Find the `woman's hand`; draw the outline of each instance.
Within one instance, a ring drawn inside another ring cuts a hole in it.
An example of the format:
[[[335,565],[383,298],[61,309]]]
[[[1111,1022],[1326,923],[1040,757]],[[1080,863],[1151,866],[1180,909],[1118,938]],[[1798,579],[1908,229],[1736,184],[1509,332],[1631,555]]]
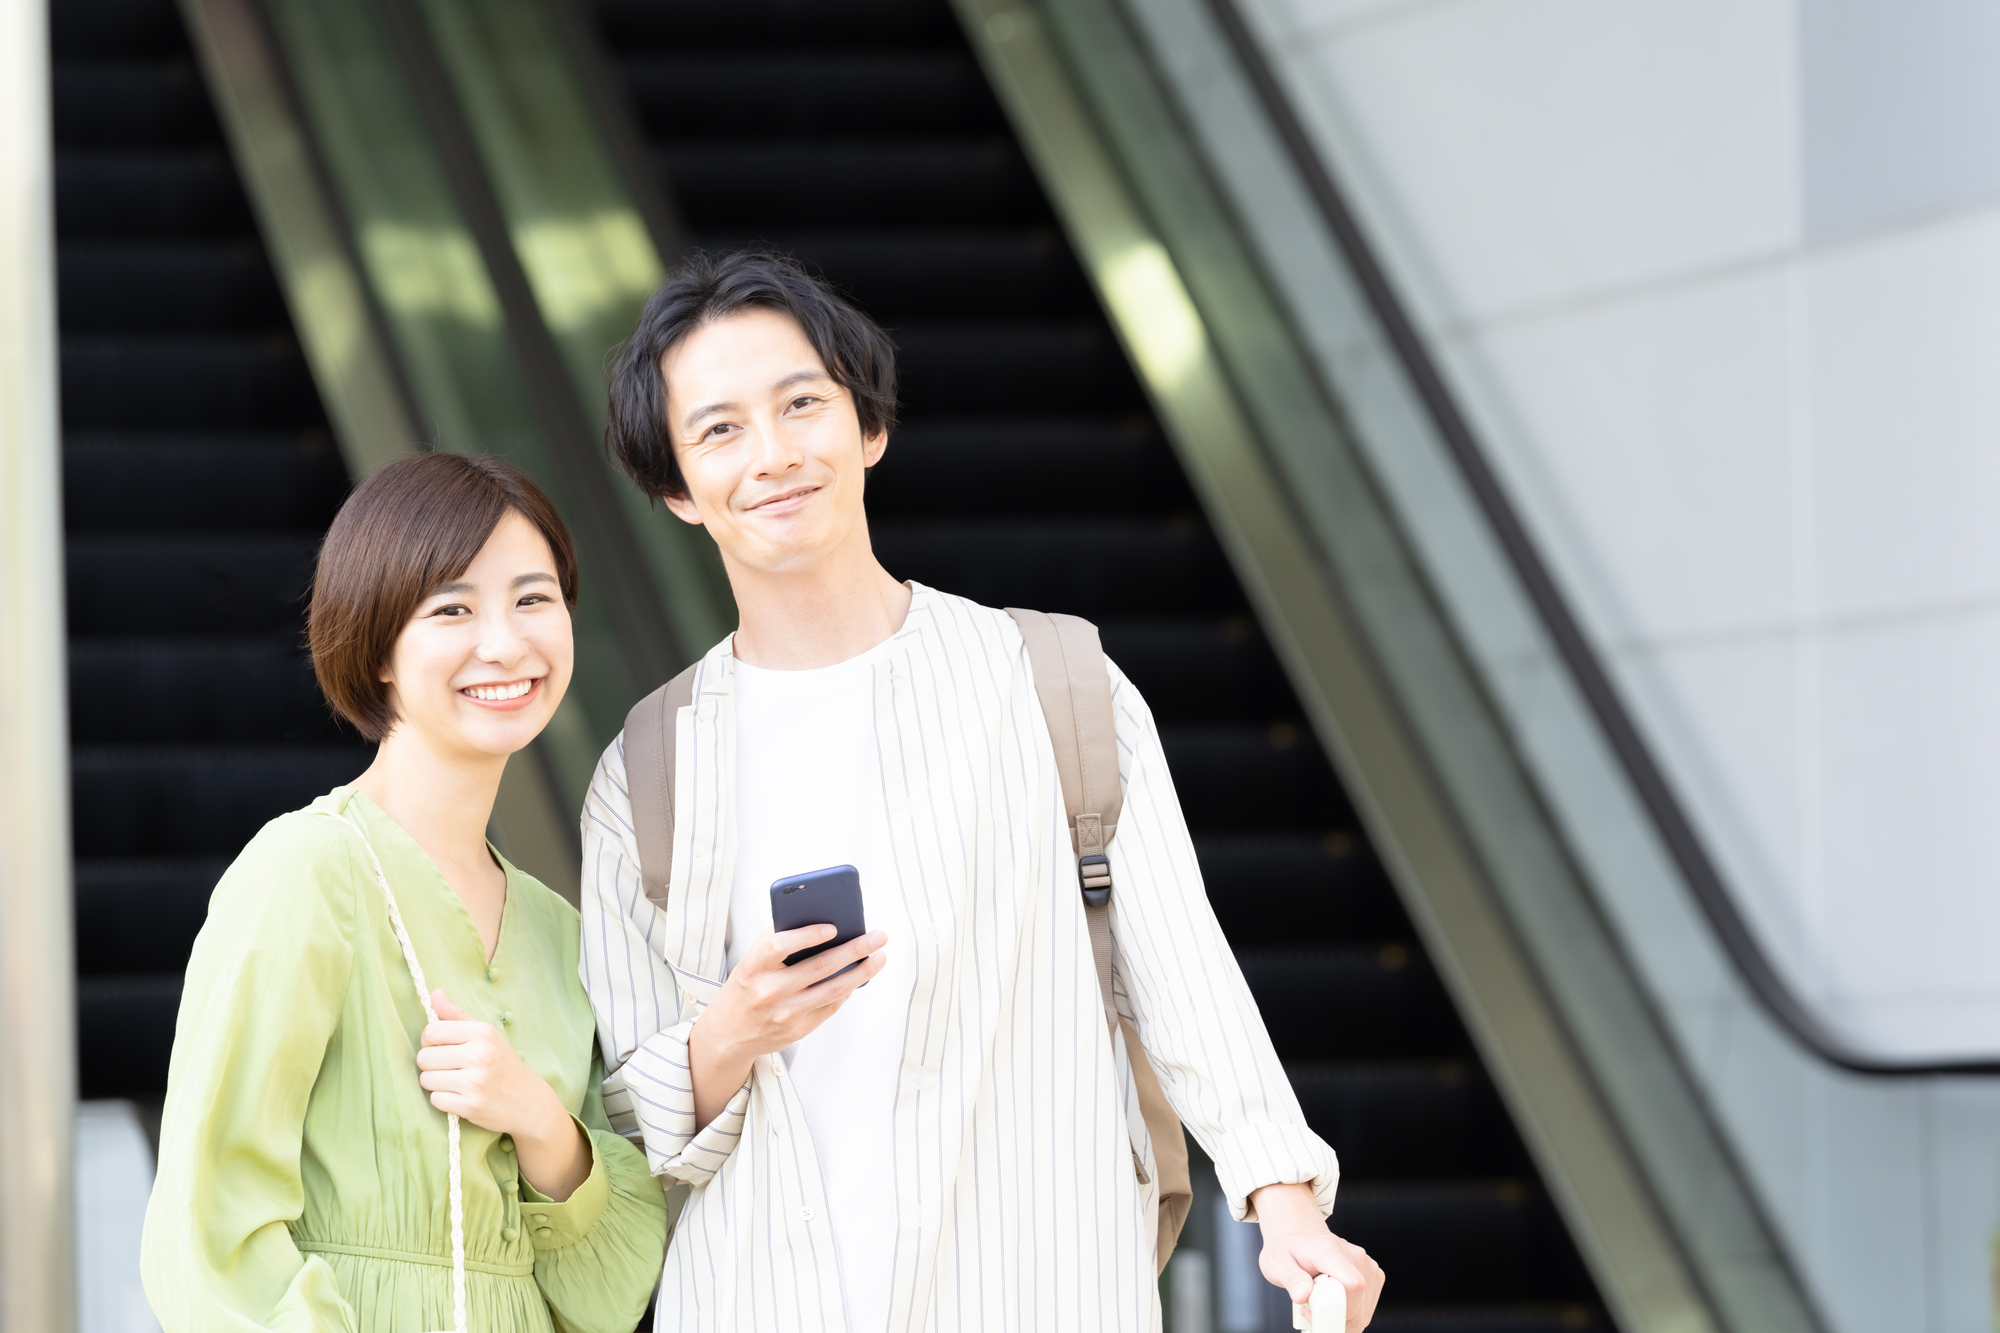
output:
[[[698,1129],[709,1125],[744,1083],[757,1056],[778,1052],[809,1034],[833,1015],[857,988],[878,974],[885,964],[886,932],[875,930],[788,968],[783,960],[791,954],[826,942],[837,932],[832,925],[814,925],[782,933],[766,932],[753,942],[690,1033],[689,1050]],[[813,985],[859,959],[860,966],[837,979]]]
[[[559,1202],[567,1199],[590,1173],[590,1150],[577,1126],[550,1085],[529,1067],[494,1025],[477,1021],[450,1001],[442,990],[433,990],[430,1001],[440,1020],[425,1027],[417,1060],[421,1084],[430,1094],[434,1108],[513,1139],[523,1177],[539,1192]]]
[[[1269,1282],[1286,1289],[1295,1304],[1310,1302],[1314,1276],[1324,1274],[1339,1282],[1346,1291],[1346,1333],[1360,1333],[1371,1321],[1386,1278],[1382,1268],[1360,1248],[1330,1233],[1308,1186],[1301,1184],[1271,1184],[1252,1192],[1250,1198],[1264,1238],[1258,1266]],[[1314,1330],[1318,1333],[1339,1333],[1332,1330]]]

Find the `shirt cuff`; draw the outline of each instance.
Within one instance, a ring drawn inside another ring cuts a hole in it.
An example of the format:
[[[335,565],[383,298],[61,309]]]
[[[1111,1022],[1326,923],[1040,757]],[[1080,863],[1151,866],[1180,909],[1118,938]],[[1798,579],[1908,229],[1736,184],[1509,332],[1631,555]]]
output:
[[[1248,1196],[1257,1189],[1270,1184],[1308,1183],[1323,1217],[1332,1213],[1339,1179],[1338,1159],[1331,1147],[1304,1125],[1268,1123],[1237,1127],[1216,1143],[1211,1153],[1219,1181],[1234,1218],[1240,1221],[1256,1221]]]
[[[591,1159],[589,1174],[566,1201],[558,1202],[539,1192],[521,1175],[519,1185],[523,1223],[533,1248],[538,1252],[564,1248],[581,1240],[591,1231],[604,1211],[609,1198],[609,1183],[594,1138],[576,1117],[571,1116],[584,1139]]]

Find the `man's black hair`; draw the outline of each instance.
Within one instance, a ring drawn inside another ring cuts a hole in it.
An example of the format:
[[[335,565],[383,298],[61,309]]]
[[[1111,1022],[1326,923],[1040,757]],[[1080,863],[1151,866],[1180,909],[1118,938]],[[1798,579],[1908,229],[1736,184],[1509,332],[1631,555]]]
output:
[[[609,385],[605,440],[609,452],[635,484],[652,497],[685,495],[685,482],[672,445],[661,362],[666,353],[703,326],[747,309],[772,309],[793,318],[831,376],[851,395],[863,437],[893,428],[897,417],[895,347],[887,335],[868,317],[790,256],[760,248],[716,253],[692,252],[674,275],[648,300],[632,336],[615,354]]]

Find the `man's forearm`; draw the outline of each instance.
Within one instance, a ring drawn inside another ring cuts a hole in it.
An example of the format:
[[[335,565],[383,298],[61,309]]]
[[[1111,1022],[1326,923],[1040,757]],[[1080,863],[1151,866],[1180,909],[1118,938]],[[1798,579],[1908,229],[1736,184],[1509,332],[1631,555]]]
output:
[[[1308,1183],[1268,1184],[1250,1193],[1249,1200],[1253,1214],[1267,1236],[1275,1231],[1294,1232],[1325,1229],[1325,1221]]]
[[[687,1046],[695,1109],[696,1133],[700,1132],[717,1118],[749,1077],[755,1056],[720,1048],[723,1044],[712,1039],[706,1026],[698,1021],[690,1028]]]

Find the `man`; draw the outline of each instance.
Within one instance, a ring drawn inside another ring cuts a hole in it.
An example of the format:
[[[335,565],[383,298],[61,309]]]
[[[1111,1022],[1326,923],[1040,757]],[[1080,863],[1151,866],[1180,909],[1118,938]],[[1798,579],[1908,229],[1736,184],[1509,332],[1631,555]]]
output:
[[[600,763],[584,815],[584,978],[599,1019],[613,1122],[642,1136],[653,1171],[694,1187],[668,1254],[658,1308],[663,1329],[1156,1330],[1154,1162],[1128,1060],[1149,1057],[1175,1109],[1210,1156],[1235,1213],[1263,1226],[1263,1273],[1302,1301],[1321,1272],[1348,1287],[1351,1331],[1366,1326],[1382,1281],[1379,1267],[1326,1229],[1339,1173],[1333,1152],[1309,1130],[1209,906],[1150,713],[1131,684],[1110,668],[1125,810],[1111,849],[1116,992],[1145,1054],[1108,1038],[1055,761],[1020,631],[1007,614],[895,579],[874,557],[863,498],[866,471],[883,458],[895,413],[894,354],[881,330],[788,259],[755,252],[695,257],[651,300],[614,371],[608,442],[633,482],[717,541],[739,607],[740,627],[699,664],[690,705],[679,713],[671,891],[663,909],[642,889],[622,735]],[[784,957],[832,936],[831,926],[771,934],[772,882],[839,863],[859,868],[870,933],[787,969]]]

